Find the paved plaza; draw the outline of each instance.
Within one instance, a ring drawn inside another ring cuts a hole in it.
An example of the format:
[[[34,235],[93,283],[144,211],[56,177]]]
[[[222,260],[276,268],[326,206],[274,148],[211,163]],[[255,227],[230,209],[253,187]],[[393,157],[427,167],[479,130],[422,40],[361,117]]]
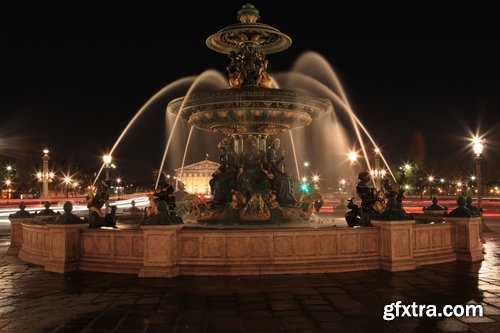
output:
[[[485,261],[475,264],[453,263],[425,266],[413,271],[394,273],[379,270],[328,274],[223,277],[179,277],[171,279],[138,278],[137,276],[86,272],[77,272],[64,275],[46,272],[40,267],[24,263],[15,257],[6,255],[9,238],[3,228],[0,239],[0,332],[7,332],[268,332],[500,332],[500,221],[488,221],[491,232],[485,233]],[[477,303],[483,305],[485,317],[441,318],[397,318],[392,321],[383,321],[384,306],[399,299],[404,304],[460,305]]]

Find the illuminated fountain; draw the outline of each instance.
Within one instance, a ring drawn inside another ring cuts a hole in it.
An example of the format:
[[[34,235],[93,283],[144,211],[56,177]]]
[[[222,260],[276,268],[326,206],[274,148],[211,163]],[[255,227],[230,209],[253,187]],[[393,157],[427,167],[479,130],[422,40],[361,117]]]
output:
[[[252,5],[246,4],[238,13],[239,23],[228,26],[208,38],[206,42],[209,48],[228,55],[231,61],[228,67],[230,89],[193,93],[186,97],[178,98],[169,103],[168,111],[187,121],[189,125],[203,130],[221,133],[227,137],[220,143],[221,153],[221,166],[211,182],[215,200],[210,207],[194,196],[190,197],[197,221],[206,221],[229,220],[233,222],[246,221],[281,221],[281,215],[285,219],[292,217],[308,218],[312,211],[314,202],[321,200],[320,195],[316,193],[305,197],[299,202],[294,198],[292,181],[283,169],[283,157],[279,153],[280,142],[274,135],[309,125],[313,119],[322,113],[334,110],[329,99],[318,97],[292,90],[273,88],[273,80],[267,72],[267,55],[285,50],[291,45],[291,39],[280,31],[268,25],[258,22],[259,12]]]
[[[160,169],[162,171],[177,127],[185,121],[190,127],[186,146],[175,139],[177,148],[183,149],[182,166],[186,158],[193,129],[208,135],[205,141],[219,148],[221,166],[210,181],[215,193],[213,203],[206,204],[194,196],[188,196],[191,210],[198,222],[217,222],[215,226],[180,224],[141,224],[139,228],[121,229],[93,229],[84,224],[40,224],[13,218],[13,244],[19,244],[19,259],[44,266],[45,270],[62,273],[77,270],[138,274],[142,277],[171,277],[181,275],[248,275],[333,272],[378,269],[393,271],[412,270],[421,265],[456,261],[482,261],[482,245],[479,239],[480,217],[444,217],[445,223],[419,224],[401,214],[399,192],[388,187],[392,195],[383,214],[359,224],[367,228],[332,227],[332,224],[308,223],[312,210],[322,203],[321,194],[315,193],[298,200],[291,191],[291,177],[283,171],[280,134],[288,134],[294,154],[297,178],[301,178],[297,158],[308,146],[307,131],[320,122],[316,136],[322,135],[319,149],[321,153],[314,162],[338,166],[329,154],[334,150],[324,145],[339,143],[338,151],[351,173],[360,171],[361,181],[355,188],[362,200],[360,210],[370,209],[375,181],[370,185],[371,166],[363,139],[367,138],[374,149],[378,147],[351,108],[346,95],[334,71],[322,57],[314,53],[306,53],[297,61],[293,71],[282,75],[275,82],[267,72],[267,55],[287,49],[291,42],[290,38],[274,28],[258,22],[259,12],[251,5],[245,5],[238,13],[240,22],[224,28],[207,39],[207,44],[211,49],[228,55],[231,61],[228,67],[230,89],[221,74],[210,69],[199,76],[180,79],[164,87],[139,110],[121,134],[107,155],[114,156],[115,150],[130,128],[149,106],[174,88],[188,88],[186,96],[171,101],[167,107],[171,126]],[[350,154],[351,166],[347,165],[348,145],[332,107],[337,111],[344,111],[352,122],[368,171],[364,171],[355,151]],[[385,164],[389,175],[393,175],[381,152],[375,168],[381,171],[381,163]],[[351,214],[351,223],[363,218],[365,214]],[[258,227],[238,224],[251,221],[256,222]],[[334,120],[329,123],[318,121],[326,119]],[[155,186],[160,184],[161,171]],[[280,222],[302,221],[297,224]],[[232,225],[220,227],[221,222]],[[106,167],[106,160],[99,173]]]

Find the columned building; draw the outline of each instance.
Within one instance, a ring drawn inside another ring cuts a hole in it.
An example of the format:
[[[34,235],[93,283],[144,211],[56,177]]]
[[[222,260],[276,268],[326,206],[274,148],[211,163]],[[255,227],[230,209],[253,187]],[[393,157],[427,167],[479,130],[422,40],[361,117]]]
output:
[[[176,180],[182,182],[185,186],[185,190],[190,193],[195,194],[210,194],[210,189],[209,182],[213,174],[220,165],[217,163],[207,159],[190,165],[184,166],[183,170],[181,175],[181,168],[175,169],[175,174]]]

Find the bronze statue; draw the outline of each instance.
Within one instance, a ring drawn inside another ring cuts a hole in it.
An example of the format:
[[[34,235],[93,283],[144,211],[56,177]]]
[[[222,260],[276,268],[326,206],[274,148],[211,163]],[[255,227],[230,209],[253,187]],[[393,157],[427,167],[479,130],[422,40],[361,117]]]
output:
[[[270,209],[277,209],[281,206],[280,205],[277,198],[276,191],[272,189],[269,192],[269,196],[268,205]]]
[[[375,217],[380,220],[412,220],[414,219],[413,215],[407,213],[403,208],[404,189],[399,187],[398,184],[394,183],[388,178],[384,180],[384,185],[385,195],[384,199],[385,205],[383,212],[376,212],[379,214]]]
[[[257,138],[253,136],[249,136],[247,140],[248,147],[242,155],[240,161],[240,172],[237,180],[240,191],[247,201],[255,194],[267,195],[269,186],[268,181],[268,175],[265,169],[267,162],[264,151],[260,150],[258,146]]]
[[[404,211],[402,203],[404,196],[404,191],[388,179],[384,183],[385,193],[381,191],[375,192],[375,189],[370,185],[371,177],[368,172],[361,172],[358,176],[359,181],[356,187],[357,193],[362,200],[360,208],[355,204],[352,197],[349,201],[348,208],[352,209],[344,215],[349,226],[372,226],[371,221],[374,217],[378,220],[409,220],[414,219],[412,215],[408,214]]]
[[[145,217],[141,224],[150,225],[163,225],[184,224],[181,218],[172,213],[166,200],[157,199],[152,196],[150,199],[152,209],[150,210],[150,214]]]
[[[475,216],[466,206],[466,200],[463,196],[459,196],[456,201],[458,207],[452,210],[448,215],[448,217],[471,217]]]
[[[44,205],[45,209],[40,211],[37,215],[42,216],[49,216],[58,215],[60,214],[55,212],[51,209],[50,208],[50,203],[49,201],[45,201]]]
[[[241,218],[245,220],[251,220],[260,221],[269,220],[271,216],[270,210],[268,206],[265,202],[261,194],[258,193],[253,195],[244,208],[240,213]]]
[[[370,173],[365,171],[366,172],[361,172],[358,176],[358,183],[356,187],[356,191],[361,200],[361,209],[359,210],[360,222],[360,226],[371,226],[371,218],[374,213],[373,206],[377,199],[376,196],[375,188],[370,185],[371,179]]]
[[[298,203],[293,194],[293,186],[289,177],[284,171],[284,164],[285,154],[283,149],[279,153],[280,146],[280,141],[277,137],[268,149],[267,153],[268,169],[269,173],[271,176],[271,186],[276,192],[280,206],[296,206]]]
[[[483,211],[482,208],[477,207],[472,205],[472,199],[469,195],[466,199],[466,203],[465,207],[471,212],[472,216],[481,216]]]
[[[73,208],[73,204],[69,201],[66,201],[63,206],[64,212],[57,220],[53,221],[50,220],[46,222],[49,224],[78,224],[85,223],[81,218],[77,216],[72,213]]]
[[[448,208],[438,203],[438,198],[434,196],[432,199],[432,204],[428,206],[423,208],[424,211],[447,211],[448,209]]]
[[[346,211],[345,218],[347,223],[349,227],[361,226],[362,218],[361,220],[361,215],[362,213],[360,207],[356,204],[354,202],[354,197],[348,199],[348,203],[347,208],[350,209],[347,213]]]
[[[233,146],[233,142],[230,138],[225,138],[218,145],[221,152],[220,159],[220,167],[212,174],[212,178],[209,183],[213,197],[213,201],[212,206],[218,206],[223,207],[226,203],[231,201],[231,190],[236,189],[236,181],[238,158]]]
[[[105,190],[94,195],[87,196],[87,207],[89,208],[89,212],[88,219],[85,221],[89,223],[89,227],[97,229],[101,227],[116,227],[115,215],[116,211],[116,206],[111,206],[111,213],[103,213],[102,208],[109,199],[109,195]]]
[[[25,210],[27,207],[25,202],[23,201],[21,201],[19,205],[19,211],[9,215],[9,218],[28,218],[32,217],[32,214]]]
[[[257,86],[267,88],[272,87],[272,80],[267,71],[268,61],[264,53],[257,51],[254,45],[246,43],[248,44],[242,44],[241,49],[236,53],[233,49],[227,53],[230,60],[230,64],[226,68],[228,72],[230,86],[233,88],[239,88],[243,86]]]
[[[153,199],[156,199],[160,201],[165,201],[167,205],[167,208],[170,214],[175,215],[176,201],[174,191],[174,189],[172,185],[168,183],[162,183],[155,191],[152,196]]]
[[[143,211],[135,206],[135,202],[133,199],[131,202],[131,207],[129,208],[124,209],[123,212],[134,213],[139,213]]]

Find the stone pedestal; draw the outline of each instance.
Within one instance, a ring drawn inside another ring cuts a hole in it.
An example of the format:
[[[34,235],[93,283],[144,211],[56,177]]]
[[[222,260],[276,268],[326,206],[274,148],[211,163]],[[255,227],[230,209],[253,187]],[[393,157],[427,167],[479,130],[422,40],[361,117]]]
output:
[[[34,219],[35,223],[44,224],[45,224],[48,222],[52,222],[57,220],[60,216],[61,215],[45,215],[47,216],[42,215],[38,215],[34,217]]]
[[[7,251],[7,255],[16,255],[18,254],[23,242],[23,232],[21,223],[26,222],[30,222],[34,221],[34,218],[26,217],[28,218],[9,218],[11,223],[10,234],[10,245]]]
[[[403,271],[416,269],[416,262],[413,255],[413,236],[412,227],[416,221],[413,220],[407,220],[403,221],[371,221],[374,226],[380,227],[381,231],[380,235],[381,253],[381,269],[391,271]]]
[[[50,243],[48,260],[45,266],[45,270],[48,271],[60,273],[64,273],[78,270],[80,254],[80,229],[87,228],[88,224],[46,224],[49,231],[49,235]]]
[[[484,259],[483,248],[480,238],[481,232],[481,217],[446,217],[445,221],[453,225],[452,232],[453,246],[458,260],[472,262],[481,261]]]
[[[142,225],[144,244],[144,253],[143,266],[139,272],[139,277],[176,277],[179,273],[177,246],[177,232],[183,225]]]
[[[423,214],[424,216],[441,217],[445,215],[448,211],[446,210],[423,210]]]

